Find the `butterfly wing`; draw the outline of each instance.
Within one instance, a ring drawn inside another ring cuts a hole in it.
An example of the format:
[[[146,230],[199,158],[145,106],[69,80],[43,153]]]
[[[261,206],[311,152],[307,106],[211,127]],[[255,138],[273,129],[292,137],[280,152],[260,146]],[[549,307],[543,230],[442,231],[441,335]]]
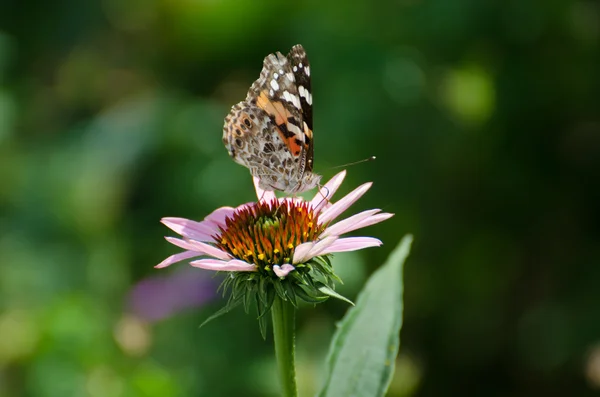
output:
[[[302,115],[304,138],[304,145],[306,153],[306,171],[312,171],[314,154],[313,131],[312,100],[312,96],[310,72],[310,66],[307,55],[302,45],[295,45],[291,50],[287,57],[289,59],[294,76],[297,90],[300,101],[300,106]]]
[[[285,149],[285,145],[273,124],[270,116],[261,109],[244,102],[240,102],[233,107],[225,120],[223,132],[223,142],[232,158],[238,163],[248,168],[254,176],[264,179],[271,179],[273,184],[277,183],[271,177],[285,172],[285,167],[289,167],[293,161],[291,154]]]
[[[246,100],[234,106],[225,120],[223,140],[233,159],[248,168],[254,176],[258,177],[263,185],[269,188],[290,193],[307,190],[315,186],[320,177],[312,174],[313,158],[312,119],[312,97],[310,91],[310,69],[304,48],[298,45],[293,47],[287,57],[278,52],[265,58],[260,76],[249,89]]]
[[[265,111],[269,115],[290,152],[296,158],[304,158],[305,154],[302,106],[292,67],[288,58],[278,52],[269,55],[265,58],[260,76],[250,88],[246,100],[254,104]]]

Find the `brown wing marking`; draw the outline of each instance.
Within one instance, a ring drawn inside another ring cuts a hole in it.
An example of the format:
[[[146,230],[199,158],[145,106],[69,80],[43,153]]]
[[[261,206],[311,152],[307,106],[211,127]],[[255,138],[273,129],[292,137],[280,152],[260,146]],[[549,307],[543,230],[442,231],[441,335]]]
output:
[[[286,109],[283,103],[270,101],[267,95],[266,91],[262,91],[256,100],[257,106],[263,110],[273,118],[273,122],[277,127],[278,132],[282,140],[295,158],[303,152],[304,141],[300,139],[292,132],[287,128],[288,118],[293,118],[293,114]]]

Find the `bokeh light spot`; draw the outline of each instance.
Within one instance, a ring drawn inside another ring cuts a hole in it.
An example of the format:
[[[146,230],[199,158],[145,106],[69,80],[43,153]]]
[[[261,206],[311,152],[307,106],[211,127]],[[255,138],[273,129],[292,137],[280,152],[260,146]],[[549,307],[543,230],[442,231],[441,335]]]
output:
[[[487,121],[491,116],[495,107],[495,90],[491,75],[481,67],[477,66],[471,66],[460,69],[450,70],[447,74],[442,85],[441,98],[448,109],[456,118],[465,123],[478,125]]]
[[[145,354],[151,345],[152,337],[150,330],[147,324],[137,317],[125,314],[117,324],[114,330],[114,338],[123,351],[130,356],[141,356]]]

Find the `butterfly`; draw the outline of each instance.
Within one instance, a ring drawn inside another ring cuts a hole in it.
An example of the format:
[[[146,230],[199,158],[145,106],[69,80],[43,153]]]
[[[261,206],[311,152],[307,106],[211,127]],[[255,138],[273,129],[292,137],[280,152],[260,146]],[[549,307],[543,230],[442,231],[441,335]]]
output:
[[[312,172],[314,154],[310,68],[305,49],[300,45],[295,45],[286,57],[279,52],[266,56],[259,78],[250,87],[245,100],[233,106],[224,121],[223,142],[233,160],[248,168],[253,176],[258,178],[259,187],[265,190],[277,190],[289,194],[299,193],[312,189],[319,184],[321,176]]]

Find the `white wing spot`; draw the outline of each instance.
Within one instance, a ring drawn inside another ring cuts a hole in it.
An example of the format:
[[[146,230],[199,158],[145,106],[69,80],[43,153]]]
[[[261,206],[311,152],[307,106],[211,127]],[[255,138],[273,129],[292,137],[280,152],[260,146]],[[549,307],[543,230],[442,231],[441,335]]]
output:
[[[274,73],[273,77],[275,78],[273,79],[278,79],[279,75],[276,73]]]
[[[312,105],[312,97],[311,93],[302,86],[299,86],[298,89],[300,96],[305,98],[307,103],[310,105]]]
[[[283,75],[284,73],[284,72],[281,68],[279,71],[279,74]]]
[[[310,70],[309,66],[306,66],[305,68],[305,72],[307,76],[310,76]]]
[[[274,90],[278,90],[279,88],[279,86],[276,80],[271,80],[270,84],[273,89]]]
[[[302,63],[299,63],[298,67],[301,68],[303,67]]]
[[[294,66],[293,68],[293,72],[297,72],[298,69],[297,66]]]
[[[293,104],[297,109],[301,109],[301,106],[300,101],[298,97],[292,94],[290,94],[287,90],[283,92],[283,96],[285,100]]]
[[[298,127],[295,125],[291,123],[287,123],[287,128],[297,136],[302,136],[303,134],[302,130]]]
[[[272,88],[269,92],[270,96],[273,97],[274,96],[274,92]]]

